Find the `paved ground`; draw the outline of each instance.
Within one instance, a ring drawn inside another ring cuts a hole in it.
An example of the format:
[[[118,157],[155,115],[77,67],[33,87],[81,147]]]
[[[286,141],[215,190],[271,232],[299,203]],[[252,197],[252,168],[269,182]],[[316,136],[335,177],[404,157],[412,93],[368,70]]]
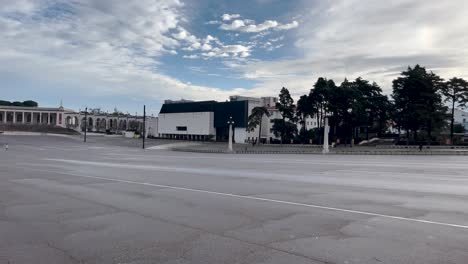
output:
[[[379,147],[373,146],[357,146],[351,147],[343,145],[335,148],[330,147],[330,154],[375,155],[373,154],[381,155],[468,155],[468,148],[463,147],[437,146],[427,147],[425,145],[421,152],[417,146],[411,146],[408,148],[405,146],[381,145]],[[322,154],[322,146],[316,145],[285,144],[281,145],[277,144],[273,144],[257,145],[253,146],[249,144],[234,144],[233,147],[234,152],[240,154]],[[226,143],[216,142],[198,142],[198,144],[188,145],[178,145],[171,148],[174,150],[187,152],[206,153],[224,153],[228,152]]]
[[[243,155],[182,153],[163,150],[143,150],[133,147],[135,142],[130,140],[115,147],[115,140],[93,138],[87,145],[75,139],[51,137],[0,136],[0,142],[9,142],[9,151],[0,150],[0,263],[166,263],[347,263],[434,263],[468,263],[468,157],[435,156]]]

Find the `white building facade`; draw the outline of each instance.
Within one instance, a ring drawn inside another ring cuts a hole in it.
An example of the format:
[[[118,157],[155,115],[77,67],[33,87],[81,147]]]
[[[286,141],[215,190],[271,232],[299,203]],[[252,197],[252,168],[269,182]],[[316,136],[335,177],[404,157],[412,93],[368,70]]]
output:
[[[13,106],[0,106],[0,125],[11,128],[15,128],[19,130],[34,127],[59,127],[72,129],[79,132],[83,132],[86,124],[87,131],[92,132],[104,132],[119,133],[128,130],[141,131],[143,124],[143,117],[126,115],[117,115],[101,113],[95,114],[86,114],[83,112],[76,112],[72,110],[61,107],[56,108],[48,107],[35,107]],[[148,135],[157,137],[158,125],[157,118],[153,117],[146,117],[146,130]]]
[[[468,133],[468,112],[463,110],[455,109],[454,114],[454,122],[455,124],[459,124],[463,126]]]

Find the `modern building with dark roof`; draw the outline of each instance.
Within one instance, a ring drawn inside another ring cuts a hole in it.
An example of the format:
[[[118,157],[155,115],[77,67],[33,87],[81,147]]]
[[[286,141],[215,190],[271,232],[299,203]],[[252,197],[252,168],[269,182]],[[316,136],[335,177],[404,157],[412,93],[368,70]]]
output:
[[[159,114],[158,127],[158,132],[161,137],[194,140],[205,140],[228,141],[228,122],[231,117],[234,122],[234,141],[244,143],[248,138],[256,136],[255,131],[251,132],[246,131],[248,119],[248,117],[254,107],[263,105],[261,99],[245,97],[233,96],[229,102],[204,101],[197,102],[185,101],[181,102],[177,101],[168,101],[162,106]]]

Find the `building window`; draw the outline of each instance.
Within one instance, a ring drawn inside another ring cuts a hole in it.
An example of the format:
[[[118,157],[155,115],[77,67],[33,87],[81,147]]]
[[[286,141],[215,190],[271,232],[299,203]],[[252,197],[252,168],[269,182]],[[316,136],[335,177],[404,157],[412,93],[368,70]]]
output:
[[[187,131],[187,127],[185,126],[177,126],[176,129],[178,131]]]

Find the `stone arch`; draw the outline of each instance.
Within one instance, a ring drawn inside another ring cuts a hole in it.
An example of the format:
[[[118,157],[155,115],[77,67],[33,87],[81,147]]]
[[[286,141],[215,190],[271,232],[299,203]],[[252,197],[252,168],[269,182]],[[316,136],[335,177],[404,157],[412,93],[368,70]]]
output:
[[[103,119],[102,121],[104,129],[107,129],[107,119]]]
[[[14,114],[16,122],[17,123],[22,123],[23,121],[23,113],[21,112],[15,112]]]
[[[28,123],[33,123],[33,113],[30,112],[26,112],[25,115],[25,122]]]
[[[73,118],[71,116],[67,116],[65,119],[65,122],[66,126],[73,126]]]
[[[104,132],[105,128],[104,129],[104,130],[102,129],[101,124],[101,123],[103,119],[99,118],[97,118],[96,121],[95,128],[96,126],[96,131],[102,132],[103,130]]]
[[[6,120],[8,123],[12,123],[13,121],[14,113],[12,112],[6,112]]]
[[[86,119],[84,116],[81,121],[81,131],[84,132],[85,130]]]
[[[104,118],[102,118],[98,124],[97,122],[98,129],[101,131],[106,131],[107,127],[106,126],[106,119]]]

